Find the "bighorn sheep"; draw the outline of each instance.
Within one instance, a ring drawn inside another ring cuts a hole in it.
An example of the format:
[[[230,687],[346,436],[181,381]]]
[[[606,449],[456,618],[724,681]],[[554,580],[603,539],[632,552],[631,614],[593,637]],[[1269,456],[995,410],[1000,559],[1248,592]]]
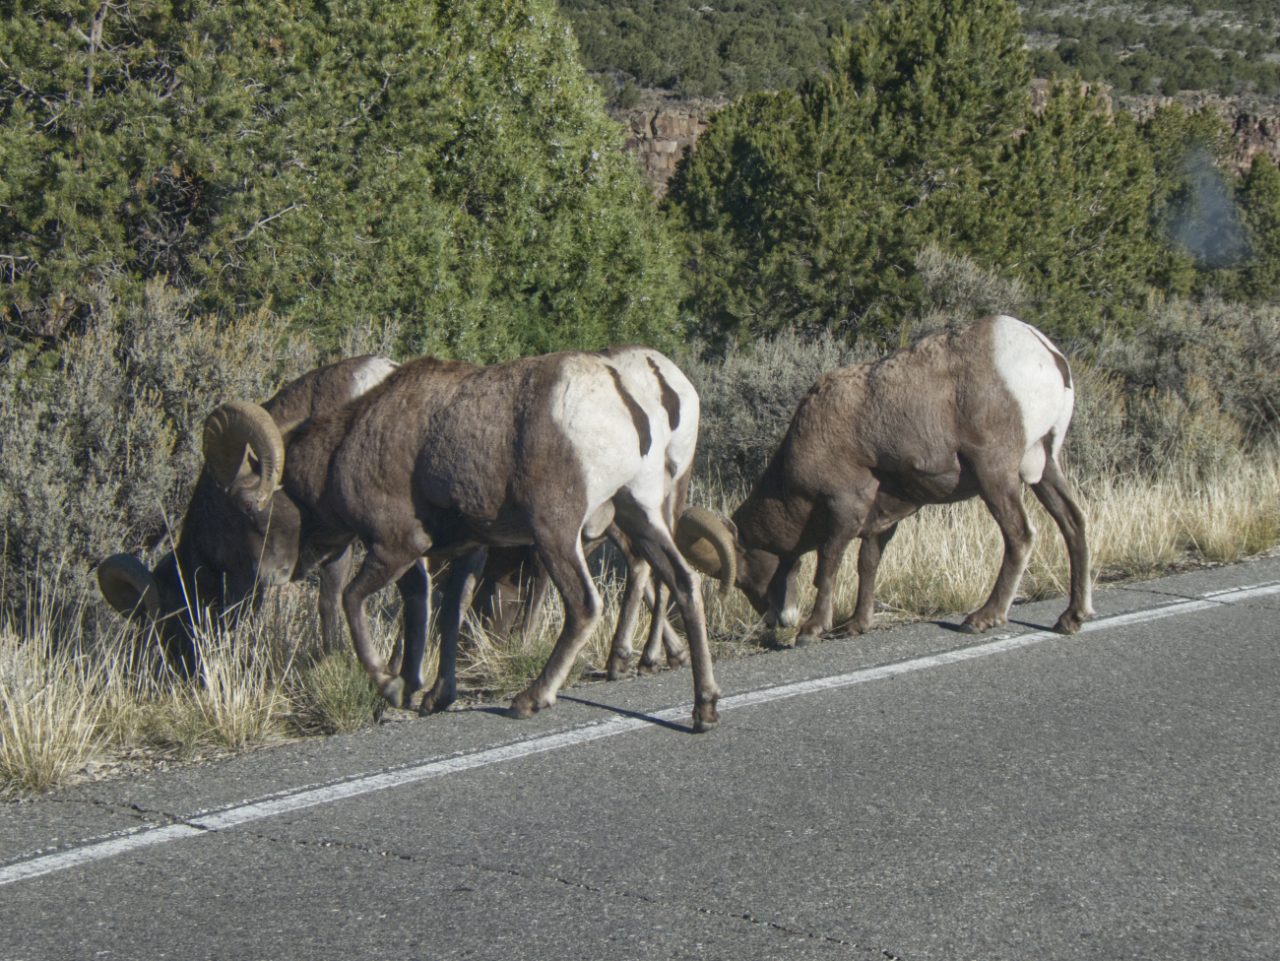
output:
[[[672,383],[688,383],[670,361],[653,351],[633,347],[600,353],[566,353],[485,366],[425,358],[403,366],[370,392],[340,408],[283,431],[263,408],[235,400],[216,409],[205,422],[206,464],[215,482],[247,513],[259,512],[280,495],[291,504],[287,549],[294,575],[342,555],[357,538],[366,548],[365,562],[341,595],[357,656],[387,701],[403,707],[412,691],[405,677],[392,677],[372,648],[362,603],[368,595],[402,576],[422,558],[473,558],[482,546],[532,544],[564,601],[566,620],[551,657],[534,683],[512,701],[510,714],[524,717],[551,705],[575,658],[602,613],[600,600],[585,562],[583,541],[600,537],[613,523],[674,596],[685,623],[695,682],[694,730],[706,730],[717,722],[715,686],[697,580],[677,549],[671,533],[677,506],[684,499],[696,430],[696,393],[690,410]],[[479,573],[474,562],[444,602],[440,678],[423,700],[424,710],[439,709],[453,697],[452,660],[462,608]],[[421,660],[421,639],[406,635],[405,664]],[[642,571],[635,565],[627,582],[639,592]]]
[[[1061,352],[1037,329],[1004,315],[984,319],[959,331],[937,333],[876,362],[839,369],[822,376],[799,404],[785,437],[750,494],[726,524],[706,510],[692,509],[682,517],[676,537],[697,569],[721,576],[722,547],[712,550],[712,542],[733,542],[737,565],[735,582],[767,623],[791,627],[797,622],[795,580],[801,555],[817,549],[816,601],[796,640],[802,646],[832,629],[834,578],[849,541],[859,536],[857,605],[848,627],[859,633],[871,628],[874,606],[874,580],[882,553],[900,521],[926,504],[952,503],[979,495],[987,505],[1004,535],[1005,553],[998,578],[986,604],[966,617],[961,629],[974,634],[1004,623],[1029,556],[1034,531],[1022,504],[1020,482],[1026,482],[1059,527],[1066,542],[1071,565],[1070,600],[1055,629],[1073,634],[1092,613],[1089,560],[1084,517],[1073,498],[1060,465],[1060,452],[1073,410],[1074,391],[1070,367]]]
[[[162,642],[170,664],[184,676],[195,671],[196,656],[191,620],[207,616],[216,619],[260,598],[259,586],[288,582],[294,570],[288,531],[297,523],[295,510],[283,495],[275,495],[260,507],[230,502],[207,469],[201,471],[186,511],[175,551],[160,559],[153,572],[130,554],[113,554],[98,567],[97,576],[104,598],[122,615],[148,617],[158,622]],[[336,409],[381,382],[398,365],[383,357],[361,356],[318,368],[287,384],[262,406],[278,426]],[[320,568],[320,608],[323,645],[328,650],[335,650],[341,636],[337,618],[338,595],[350,572],[350,557],[336,557]],[[426,632],[428,584],[424,568],[407,571],[398,584],[404,603],[405,632]]]
[[[168,662],[184,677],[195,673],[196,655],[191,620],[206,616],[215,619],[259,601],[263,584],[282,583],[295,573],[288,569],[290,550],[292,506],[282,494],[272,497],[269,515],[240,509],[203,470],[185,514],[176,550],[164,556],[152,571],[130,554],[113,554],[96,571],[104,598],[123,616],[149,618],[157,623]],[[530,548],[523,546],[490,549],[472,608],[486,630],[507,634],[518,620],[535,621],[549,580]],[[385,358],[364,355],[316,369],[289,383],[262,406],[278,425],[287,425],[336,409],[382,381],[398,365]],[[338,598],[350,574],[351,558],[347,552],[320,566],[319,606],[323,649],[334,652],[342,642]],[[429,583],[420,564],[397,581],[403,602],[405,633],[424,637],[429,616]],[[671,664],[682,664],[688,656],[663,616],[653,619]],[[630,634],[618,631],[610,663],[611,676],[627,664]],[[420,666],[400,660],[401,644],[391,661],[414,691],[421,687]],[[646,647],[640,670],[657,670],[659,642],[655,639]],[[658,604],[651,585],[644,584],[644,599],[652,609]],[[629,567],[635,563],[619,533],[614,533]],[[425,644],[410,641],[410,646],[421,649]]]

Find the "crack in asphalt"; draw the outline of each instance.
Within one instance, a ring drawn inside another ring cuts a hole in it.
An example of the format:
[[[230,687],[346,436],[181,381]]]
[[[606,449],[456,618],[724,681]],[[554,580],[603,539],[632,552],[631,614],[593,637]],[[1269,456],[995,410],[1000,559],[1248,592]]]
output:
[[[887,961],[903,961],[899,956],[888,951],[865,946],[834,936],[814,933],[756,917],[749,912],[737,913],[697,906],[692,909],[695,913],[719,919],[741,921],[792,936],[797,936],[867,952],[876,952]],[[288,839],[257,832],[253,835],[260,840],[301,847],[335,848],[373,856],[419,864],[440,863],[441,860],[377,849],[367,845],[335,840],[306,840]],[[610,889],[554,875],[541,875],[540,879],[594,894],[620,897],[663,908],[670,906],[651,897],[625,890]],[[539,879],[523,872],[507,867],[498,867],[470,862],[443,861],[450,867],[504,875],[522,880]]]
[[[182,824],[202,831],[208,829],[181,816],[163,811],[150,811],[134,803],[123,803],[94,798],[49,798],[42,801],[52,804],[77,804],[122,813],[150,828],[159,828],[174,824]],[[71,851],[89,846],[96,842],[137,833],[141,829],[126,827],[100,835],[63,842],[52,840],[42,847],[0,859],[0,866],[5,867],[58,851]]]

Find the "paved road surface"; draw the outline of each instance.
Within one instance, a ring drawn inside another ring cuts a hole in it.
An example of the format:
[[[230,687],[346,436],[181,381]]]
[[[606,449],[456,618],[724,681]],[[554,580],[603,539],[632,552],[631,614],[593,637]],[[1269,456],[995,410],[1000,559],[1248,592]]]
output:
[[[559,959],[702,958],[729,959],[1280,959],[1280,561],[1263,560],[1098,593],[1094,628],[1072,639],[1046,634],[1063,602],[1019,606],[1001,636],[974,639],[931,623],[719,664],[723,724],[706,737],[686,733],[691,684],[687,672],[572,689],[552,710],[521,724],[482,709],[387,725],[358,735],[286,745],[243,758],[71,789],[45,801],[0,806],[0,959]]]

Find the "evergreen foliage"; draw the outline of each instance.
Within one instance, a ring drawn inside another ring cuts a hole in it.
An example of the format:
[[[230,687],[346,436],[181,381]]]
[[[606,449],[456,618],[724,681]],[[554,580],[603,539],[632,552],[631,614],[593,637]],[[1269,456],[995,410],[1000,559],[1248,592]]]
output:
[[[572,34],[543,0],[437,0],[424,4],[390,0],[296,3],[142,0],[124,7],[69,0],[24,5],[1,0],[0,25],[0,246],[4,304],[13,322],[50,334],[83,313],[95,284],[105,281],[126,294],[154,276],[197,291],[200,309],[237,312],[267,304],[330,339],[359,318],[400,320],[407,349],[489,360],[527,353],[631,340],[669,346],[676,334],[674,254],[649,194],[578,62]]]
[[[1268,156],[1260,154],[1255,157],[1240,187],[1240,196],[1243,224],[1250,252],[1250,258],[1244,273],[1245,294],[1258,299],[1274,299],[1280,292],[1280,171]]]
[[[856,8],[847,0],[734,0],[713,0],[695,5],[671,0],[560,0],[560,7],[574,27],[587,70],[617,76],[644,86],[668,89],[683,97],[739,96],[744,93],[792,88],[819,69],[832,38],[855,16]]]
[[[788,327],[837,327],[847,335],[899,339],[907,317],[922,306],[916,259],[929,244],[1003,268],[1029,286],[1038,306],[1028,315],[1053,333],[1068,336],[1101,323],[1130,323],[1143,303],[1150,277],[1165,261],[1148,215],[1155,176],[1150,153],[1127,118],[1111,118],[1104,100],[1072,83],[1054,88],[1042,115],[1030,110],[1026,60],[1017,10],[1008,0],[880,0],[831,55],[829,75],[790,94],[756,96],[720,112],[673,182],[670,197],[688,232],[686,309],[701,321],[706,339],[749,339]]]
[[[1153,233],[1150,220],[1151,198],[1157,179],[1151,154],[1137,134],[1132,118],[1126,114],[1111,115],[1104,95],[1070,80],[1050,86],[1044,111],[1027,115],[1025,131],[1005,142],[989,203],[974,207],[974,225],[963,239],[963,247],[987,263],[1005,266],[1035,293],[1037,322],[1064,335],[1090,331],[1116,321],[1130,324],[1144,304],[1152,277],[1167,264],[1168,255]]]

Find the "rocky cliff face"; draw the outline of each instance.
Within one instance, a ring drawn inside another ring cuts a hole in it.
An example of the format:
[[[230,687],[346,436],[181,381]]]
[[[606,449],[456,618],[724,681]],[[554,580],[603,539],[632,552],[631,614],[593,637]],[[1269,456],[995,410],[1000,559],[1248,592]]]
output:
[[[715,110],[725,105],[725,101],[703,100],[679,101],[675,99],[649,102],[631,110],[615,110],[612,115],[628,130],[624,150],[634,155],[660,195],[664,194],[677,163],[687,150],[692,151]],[[1242,173],[1248,170],[1257,154],[1264,154],[1280,165],[1280,102],[1199,92],[1184,92],[1176,97],[1130,96],[1116,99],[1116,107],[1132,112],[1140,121],[1148,118],[1159,106],[1178,102],[1189,110],[1210,109],[1221,115],[1232,132],[1235,146],[1226,164],[1234,173]],[[1043,105],[1045,81],[1034,81],[1032,90],[1033,104]]]
[[[1120,105],[1132,113],[1141,121],[1149,118],[1159,107],[1178,102],[1191,111],[1209,109],[1219,114],[1232,132],[1234,145],[1226,164],[1234,173],[1242,174],[1250,168],[1256,155],[1264,154],[1280,165],[1280,102],[1242,97],[1226,97],[1212,93],[1187,91],[1173,97],[1125,97]]]
[[[627,130],[624,150],[634,155],[661,197],[666,191],[667,183],[674,173],[676,165],[687,149],[692,152],[698,139],[707,127],[711,114],[728,102],[710,100],[668,101],[650,102],[629,110],[614,110],[613,115]]]

